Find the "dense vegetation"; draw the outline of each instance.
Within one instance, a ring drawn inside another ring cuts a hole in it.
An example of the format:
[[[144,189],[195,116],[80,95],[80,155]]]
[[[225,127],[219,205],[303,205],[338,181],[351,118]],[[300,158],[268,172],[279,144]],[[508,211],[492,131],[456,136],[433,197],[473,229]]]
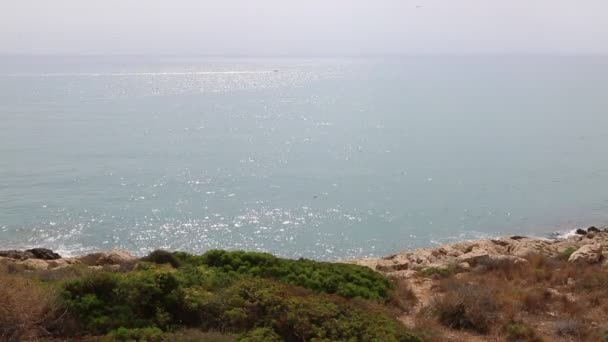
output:
[[[337,294],[347,298],[359,297],[369,299],[379,299],[388,297],[391,287],[390,281],[368,268],[344,264],[312,261],[304,259],[295,260],[278,258],[270,254],[237,251],[233,252],[215,250],[206,253],[201,256],[194,256],[183,253],[176,253],[176,257],[181,264],[194,265],[203,265],[226,274],[268,278],[307,288],[317,293]]]
[[[421,341],[421,337],[409,331],[396,320],[386,304],[391,303],[392,283],[379,274],[361,266],[279,258],[262,253],[212,251],[200,256],[156,251],[134,264],[117,271],[102,271],[62,270],[65,279],[56,275],[39,277],[30,286],[51,289],[56,295],[59,312],[64,312],[64,321],[69,317],[71,329],[44,328],[55,336],[103,336],[107,339],[121,341],[167,341],[174,340],[215,341]]]

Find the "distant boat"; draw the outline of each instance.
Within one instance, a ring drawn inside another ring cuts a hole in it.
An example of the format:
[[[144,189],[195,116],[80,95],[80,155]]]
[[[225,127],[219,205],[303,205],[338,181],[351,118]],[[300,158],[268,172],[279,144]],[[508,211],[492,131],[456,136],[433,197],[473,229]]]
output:
[[[272,71],[276,73],[277,72],[279,72],[279,70],[275,69]]]

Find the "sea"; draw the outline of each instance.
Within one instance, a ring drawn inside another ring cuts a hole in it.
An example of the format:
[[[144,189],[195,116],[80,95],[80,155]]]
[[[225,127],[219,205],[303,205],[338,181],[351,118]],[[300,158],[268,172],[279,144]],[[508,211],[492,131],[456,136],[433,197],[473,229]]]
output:
[[[141,255],[157,248],[201,253],[213,249],[264,251],[285,257],[336,260],[387,255],[402,250],[464,240],[510,235],[549,237],[575,228],[608,223],[608,56],[494,55],[434,55],[310,57],[281,56],[44,56],[6,55],[0,57],[0,248],[47,247],[67,255],[117,248]]]

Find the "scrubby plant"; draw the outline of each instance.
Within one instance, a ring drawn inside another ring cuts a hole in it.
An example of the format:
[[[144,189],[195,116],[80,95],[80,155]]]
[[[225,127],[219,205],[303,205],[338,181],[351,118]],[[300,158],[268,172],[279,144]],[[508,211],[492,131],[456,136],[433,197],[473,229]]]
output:
[[[182,264],[197,265],[204,265],[231,274],[275,279],[291,284],[304,287],[318,293],[336,294],[348,298],[359,297],[369,299],[381,299],[389,296],[391,288],[391,283],[381,275],[368,268],[356,265],[324,262],[320,262],[304,259],[295,260],[278,258],[270,254],[251,252],[214,250],[206,253],[201,256],[193,256],[186,253],[178,253],[174,254]]]
[[[129,329],[122,327],[115,330],[109,332],[107,336],[109,340],[114,341],[123,341],[128,342],[132,341],[143,342],[160,342],[165,341],[165,337],[163,331],[158,328],[154,327],[139,328],[133,329]]]
[[[183,329],[170,333],[165,333],[164,341],[171,342],[175,341],[184,342],[237,342],[237,338],[235,336],[218,332],[206,332],[196,329]]]
[[[505,326],[504,331],[505,329],[506,337],[507,341],[512,342],[542,342],[542,339],[536,334],[535,330],[528,326],[522,323],[511,322]]]
[[[577,249],[573,247],[568,247],[562,252],[561,257],[562,259],[566,260],[570,259],[569,258]]]
[[[219,331],[239,334],[251,340],[266,335],[260,328],[270,329],[283,340],[311,340],[316,339],[338,341],[363,340],[394,341],[419,341],[418,336],[409,332],[380,305],[362,300],[349,301],[337,295],[317,294],[306,289],[275,280],[237,275],[213,267],[186,265],[178,269],[161,267],[123,273],[101,272],[65,282],[63,286],[62,301],[69,312],[80,320],[84,331],[96,334],[109,334],[115,339],[143,339],[135,336],[143,335],[148,340],[159,337],[151,332],[168,331],[178,327],[195,327],[207,331]]]
[[[468,329],[483,333],[487,333],[497,320],[500,306],[496,299],[496,294],[491,292],[488,288],[477,285],[447,281],[442,284],[445,293],[440,297],[435,299],[432,304],[432,309],[441,324],[454,329]]]
[[[419,270],[419,274],[425,277],[431,277],[446,278],[458,272],[458,266],[456,265],[450,265],[447,267],[429,267],[423,268]]]
[[[240,338],[239,337],[239,342],[281,342],[283,341],[279,335],[273,330],[269,328],[257,328],[246,333]]]
[[[179,260],[173,253],[163,250],[155,250],[140,260],[160,264],[169,264],[175,268],[179,267],[181,264]]]

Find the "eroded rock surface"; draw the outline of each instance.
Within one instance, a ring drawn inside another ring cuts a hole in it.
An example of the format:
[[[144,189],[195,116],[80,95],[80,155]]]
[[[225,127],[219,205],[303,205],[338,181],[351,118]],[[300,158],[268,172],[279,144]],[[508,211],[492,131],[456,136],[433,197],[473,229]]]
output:
[[[591,227],[586,230],[581,230],[581,234],[576,234],[568,238],[558,239],[544,239],[516,236],[456,243],[444,245],[433,248],[426,248],[402,252],[381,258],[358,259],[350,262],[371,268],[391,276],[410,277],[416,275],[417,271],[430,268],[437,268],[462,267],[458,265],[468,265],[466,268],[495,263],[509,263],[514,264],[527,263],[526,257],[537,254],[553,257],[571,254],[568,261],[575,262],[597,263],[607,259],[608,253],[608,230]]]

